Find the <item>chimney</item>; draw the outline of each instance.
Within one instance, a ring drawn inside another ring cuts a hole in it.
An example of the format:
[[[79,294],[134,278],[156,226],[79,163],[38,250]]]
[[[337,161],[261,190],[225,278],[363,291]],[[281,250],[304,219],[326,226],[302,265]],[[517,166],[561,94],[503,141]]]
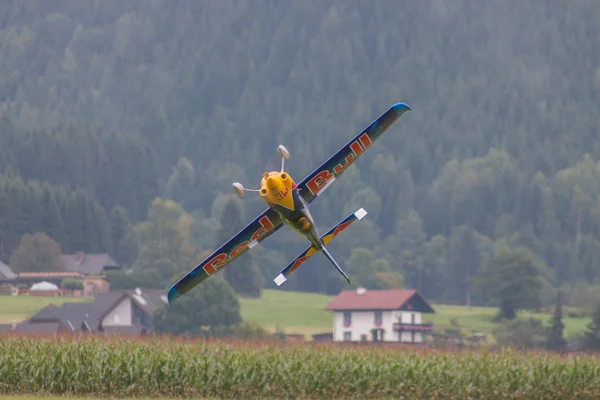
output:
[[[17,325],[17,320],[13,320],[12,322],[12,326],[11,327],[12,331],[16,331]]]
[[[75,259],[76,263],[80,264],[82,261],[84,257],[84,253],[80,251],[75,253]]]

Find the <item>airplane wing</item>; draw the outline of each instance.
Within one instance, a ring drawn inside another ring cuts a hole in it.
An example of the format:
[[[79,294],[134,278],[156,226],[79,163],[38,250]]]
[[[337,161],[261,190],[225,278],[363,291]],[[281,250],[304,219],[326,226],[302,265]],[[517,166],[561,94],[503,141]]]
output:
[[[392,106],[333,155],[297,185],[300,194],[307,203],[310,203],[335,181],[335,179],[367,149],[405,112],[412,109],[404,103],[397,103]]]
[[[178,298],[200,283],[214,274],[233,260],[255,246],[260,242],[283,226],[283,222],[277,213],[273,209],[269,208],[264,211],[245,227],[184,276],[169,289],[167,296],[170,305]]]

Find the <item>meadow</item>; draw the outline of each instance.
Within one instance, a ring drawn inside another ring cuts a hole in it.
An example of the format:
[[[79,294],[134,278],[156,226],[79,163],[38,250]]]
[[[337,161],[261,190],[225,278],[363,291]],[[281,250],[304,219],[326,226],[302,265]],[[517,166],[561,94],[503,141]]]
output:
[[[312,334],[332,331],[332,313],[323,309],[334,297],[320,294],[291,292],[266,289],[260,299],[241,299],[242,313],[244,320],[255,322],[270,330],[280,329],[289,334],[303,334],[308,337]],[[497,308],[489,307],[469,307],[465,306],[432,304],[435,314],[423,314],[424,321],[429,320],[439,327],[450,327],[453,321],[466,333],[482,332],[490,334],[496,324],[491,320],[497,312]],[[590,318],[575,318],[564,315],[563,320],[565,327],[564,333],[566,337],[584,330]],[[531,317],[539,319],[545,324],[550,324],[551,313],[538,313],[526,311],[520,311],[517,318],[527,318]]]
[[[72,302],[93,301],[93,298],[89,297],[56,297],[34,296],[5,296],[0,296],[0,324],[7,324],[15,320],[19,322],[30,317],[49,304],[61,305],[63,303]]]
[[[168,340],[164,338],[135,339],[72,336],[58,337],[17,337],[5,336],[0,338],[0,394],[60,395],[79,396],[144,396],[242,398],[392,398],[497,399],[599,398],[600,394],[600,358],[591,355],[563,356],[540,352],[534,353],[471,351],[454,351],[397,346],[387,347],[348,345],[302,345],[237,342]]]
[[[332,314],[323,309],[333,297],[321,294],[292,292],[266,289],[260,299],[240,298],[242,318],[246,321],[253,321],[271,331],[279,330],[289,334],[303,334],[309,340],[312,334],[332,332]],[[489,339],[493,339],[490,333],[495,324],[491,320],[498,309],[490,307],[469,307],[463,306],[431,304],[436,313],[424,315],[424,320],[429,320],[439,327],[451,326],[454,321],[466,333],[481,332],[488,333]],[[10,296],[0,296],[0,323],[10,323],[13,319],[21,321],[29,317],[50,303],[58,304],[74,301],[92,301],[92,298],[85,298]],[[568,317],[564,311],[565,337],[584,330],[590,319]],[[541,320],[548,325],[552,314],[524,312],[519,312],[519,318],[535,317]]]

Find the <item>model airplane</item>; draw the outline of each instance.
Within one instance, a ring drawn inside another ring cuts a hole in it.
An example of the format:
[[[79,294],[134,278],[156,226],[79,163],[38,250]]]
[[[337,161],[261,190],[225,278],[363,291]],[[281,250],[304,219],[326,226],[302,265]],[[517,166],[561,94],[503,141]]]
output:
[[[281,171],[265,172],[259,189],[246,189],[238,182],[233,183],[234,190],[241,196],[246,192],[257,192],[268,205],[266,210],[172,286],[169,290],[167,297],[170,304],[204,280],[213,275],[232,261],[272,234],[285,224],[307,238],[311,245],[293,260],[274,280],[279,287],[296,268],[318,251],[322,253],[344,277],[350,283],[349,279],[345,273],[325,247],[327,243],[356,220],[361,220],[367,213],[363,208],[359,209],[321,236],[317,231],[314,220],[309,211],[309,204],[337,179],[345,169],[351,164],[367,149],[405,112],[411,109],[407,104],[397,102],[297,185],[284,169],[284,161],[289,158],[289,151],[281,144],[278,148],[278,154],[282,157]]]

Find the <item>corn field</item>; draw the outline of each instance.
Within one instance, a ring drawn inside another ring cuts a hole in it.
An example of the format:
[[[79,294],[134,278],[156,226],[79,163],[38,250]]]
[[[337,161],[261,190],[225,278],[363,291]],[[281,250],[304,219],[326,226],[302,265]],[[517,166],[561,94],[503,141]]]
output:
[[[76,337],[20,337],[0,336],[0,394],[56,394],[104,396],[183,396],[227,398],[372,398],[517,399],[600,398],[600,358],[592,356],[560,356],[547,353],[533,353],[470,351],[455,352],[404,347],[388,348],[364,346],[259,344],[236,342],[170,340],[162,338],[131,340],[120,338]]]

